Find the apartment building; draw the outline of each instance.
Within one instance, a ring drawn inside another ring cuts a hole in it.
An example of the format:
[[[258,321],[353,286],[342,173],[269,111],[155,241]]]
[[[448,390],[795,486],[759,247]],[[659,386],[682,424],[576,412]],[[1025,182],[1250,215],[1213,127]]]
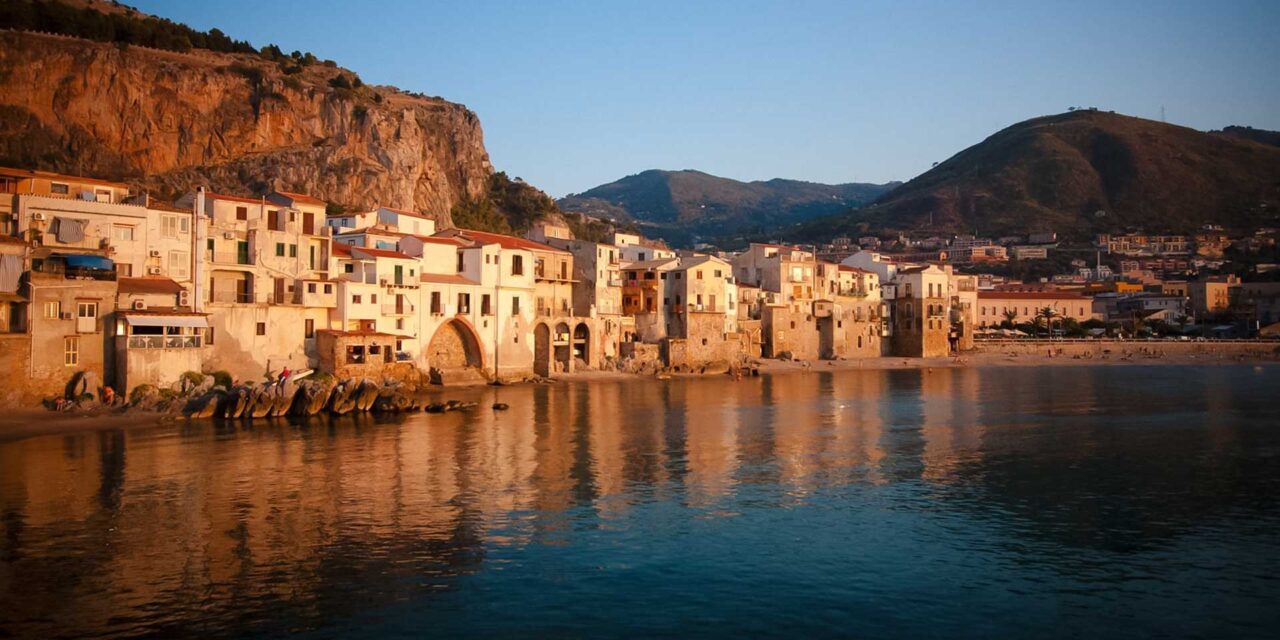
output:
[[[1088,297],[1070,291],[1019,291],[1002,290],[998,291],[980,291],[977,295],[977,320],[978,326],[986,327],[997,326],[1009,319],[1012,313],[1012,322],[1016,324],[1034,322],[1044,308],[1052,308],[1057,317],[1066,318],[1081,322],[1097,317],[1093,307],[1093,301]]]

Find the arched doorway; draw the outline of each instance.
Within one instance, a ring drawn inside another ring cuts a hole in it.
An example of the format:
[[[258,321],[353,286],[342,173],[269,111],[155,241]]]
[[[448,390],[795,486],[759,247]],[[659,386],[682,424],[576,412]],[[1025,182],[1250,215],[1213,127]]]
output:
[[[572,371],[572,354],[570,330],[568,324],[561,322],[556,325],[553,338],[554,352],[554,366],[556,371],[566,373]]]
[[[585,323],[580,323],[575,327],[572,341],[573,353],[574,358],[579,359],[586,365],[591,366],[590,355],[590,330]]]
[[[540,323],[536,325],[534,333],[535,342],[534,363],[534,371],[536,375],[543,376],[550,376],[552,368],[552,360],[551,345],[552,341],[551,330],[545,323]]]
[[[431,338],[426,352],[429,366],[444,371],[472,368],[479,370],[483,370],[483,359],[478,340],[472,328],[458,319],[448,321],[439,327]]]

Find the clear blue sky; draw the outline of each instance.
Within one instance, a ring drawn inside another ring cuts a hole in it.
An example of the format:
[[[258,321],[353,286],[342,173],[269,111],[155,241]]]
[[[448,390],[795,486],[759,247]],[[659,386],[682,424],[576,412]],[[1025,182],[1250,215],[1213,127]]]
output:
[[[356,71],[366,82],[393,85],[463,103],[479,114],[494,165],[559,197],[650,168],[694,168],[744,181],[782,177],[825,182],[906,180],[1011,123],[1080,105],[1156,119],[1164,105],[1168,121],[1204,130],[1234,124],[1280,130],[1280,2],[798,2],[483,2],[218,0],[213,2],[133,0],[140,9],[203,29],[215,27],[238,39],[312,52]]]

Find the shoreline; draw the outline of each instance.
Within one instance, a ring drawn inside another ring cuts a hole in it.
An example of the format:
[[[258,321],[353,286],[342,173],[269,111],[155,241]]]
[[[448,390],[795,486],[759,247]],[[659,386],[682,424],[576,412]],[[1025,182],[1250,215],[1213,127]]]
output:
[[[1154,352],[1150,353],[1133,353],[1098,358],[1063,355],[974,352],[957,357],[884,357],[848,360],[790,361],[763,359],[756,362],[759,375],[774,375],[828,372],[954,369],[964,368],[1116,366],[1167,366],[1280,365],[1280,354],[1250,355],[1220,353],[1167,355]],[[137,412],[122,413],[120,409],[81,413],[59,413],[40,408],[8,408],[0,418],[0,442],[11,442],[40,436],[61,435],[111,430],[127,427],[152,427],[167,423],[189,421],[183,416],[165,413]],[[520,381],[496,386],[517,386],[581,382],[637,380],[697,379],[729,375],[723,371],[696,373],[639,374],[617,371],[591,370],[553,376],[549,382]],[[423,396],[437,398],[455,392],[471,393],[494,385],[486,383],[433,387],[421,392]]]

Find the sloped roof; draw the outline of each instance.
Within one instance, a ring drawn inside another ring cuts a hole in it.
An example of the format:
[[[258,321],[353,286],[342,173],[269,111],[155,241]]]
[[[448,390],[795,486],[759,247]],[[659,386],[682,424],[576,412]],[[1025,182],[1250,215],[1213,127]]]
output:
[[[367,247],[351,246],[352,253],[363,253],[375,257],[410,260],[416,260],[416,258],[407,255],[398,251]]]
[[[1061,291],[978,291],[978,299],[1011,299],[1034,300],[1050,300],[1065,299],[1081,301],[1091,299],[1078,293]]]
[[[420,275],[420,281],[424,283],[453,284],[475,285],[480,283],[458,275],[424,273]]]
[[[262,200],[244,197],[221,194],[210,192],[205,192],[206,199],[239,202],[258,205],[263,204]]]
[[[319,206],[327,206],[326,202],[317,198],[308,195],[285,191],[276,190],[274,193],[285,197],[291,200],[302,203]]]
[[[437,236],[450,237],[454,234],[481,244],[498,244],[505,249],[537,251],[569,254],[566,250],[556,248],[546,244],[514,236],[463,229],[453,229],[436,234]]]
[[[147,277],[118,277],[117,284],[119,293],[134,294],[177,294],[185,289],[177,282],[169,278]]]

